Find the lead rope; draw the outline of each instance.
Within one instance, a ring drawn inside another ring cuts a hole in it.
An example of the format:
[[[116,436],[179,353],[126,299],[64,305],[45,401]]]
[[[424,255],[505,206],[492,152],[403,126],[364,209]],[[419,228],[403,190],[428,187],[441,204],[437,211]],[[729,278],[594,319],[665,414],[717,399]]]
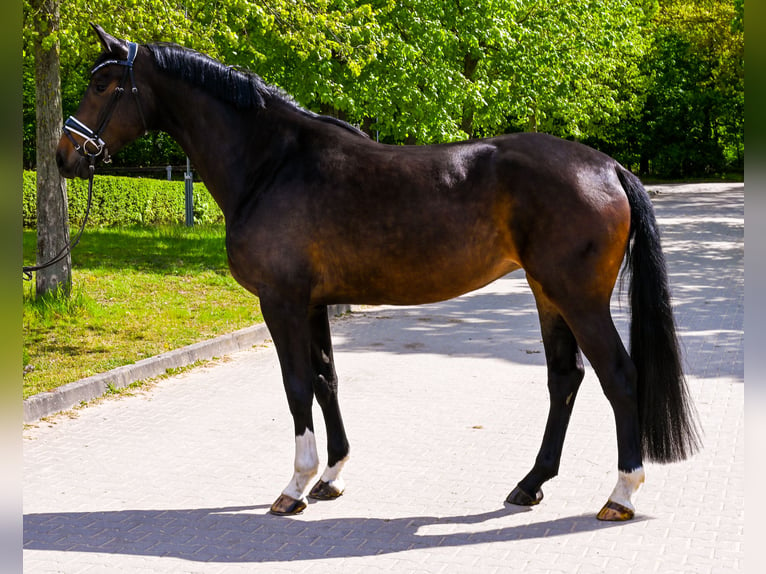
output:
[[[32,273],[51,266],[59,262],[65,258],[79,242],[87,222],[92,204],[93,185],[95,170],[95,156],[91,156],[89,168],[89,172],[88,194],[86,210],[84,217],[79,230],[73,241],[67,242],[57,255],[47,262],[39,265],[31,266],[23,266],[22,270],[24,280],[29,281],[32,279]]]

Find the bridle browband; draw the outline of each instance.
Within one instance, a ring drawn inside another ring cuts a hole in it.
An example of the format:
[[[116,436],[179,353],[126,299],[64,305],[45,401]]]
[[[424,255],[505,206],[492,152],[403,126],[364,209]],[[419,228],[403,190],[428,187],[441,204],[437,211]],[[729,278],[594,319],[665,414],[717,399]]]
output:
[[[95,131],[73,116],[69,116],[64,123],[63,132],[73,144],[76,151],[89,161],[89,177],[87,205],[83,221],[78,233],[73,241],[67,243],[52,259],[45,263],[33,266],[23,266],[22,270],[25,280],[31,280],[33,272],[49,267],[63,260],[78,243],[86,225],[92,204],[93,184],[96,160],[103,154],[103,161],[108,164],[111,160],[106,144],[101,136],[110,120],[123,93],[126,80],[130,78],[132,90],[144,128],[144,134],[149,133],[142,107],[139,99],[133,71],[133,66],[138,50],[138,44],[128,41],[128,57],[124,60],[111,59],[103,62],[94,67],[90,73],[91,77],[100,69],[108,65],[120,65],[126,67],[119,86],[115,88],[109,101],[101,112],[98,127]],[[79,145],[74,135],[83,138],[83,143]]]

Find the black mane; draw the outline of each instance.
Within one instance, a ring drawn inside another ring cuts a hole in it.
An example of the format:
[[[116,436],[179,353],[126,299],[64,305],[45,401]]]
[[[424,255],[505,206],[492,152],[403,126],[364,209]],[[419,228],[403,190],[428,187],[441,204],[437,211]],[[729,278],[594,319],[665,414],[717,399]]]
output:
[[[334,117],[318,115],[301,107],[288,95],[280,89],[265,83],[261,77],[256,74],[231,67],[201,53],[175,44],[163,43],[154,43],[146,46],[152,55],[155,63],[160,70],[177,77],[193,85],[201,88],[216,98],[229,103],[240,109],[266,108],[268,102],[275,100],[284,103],[307,116],[342,127],[358,135],[369,137],[364,132],[345,122]]]

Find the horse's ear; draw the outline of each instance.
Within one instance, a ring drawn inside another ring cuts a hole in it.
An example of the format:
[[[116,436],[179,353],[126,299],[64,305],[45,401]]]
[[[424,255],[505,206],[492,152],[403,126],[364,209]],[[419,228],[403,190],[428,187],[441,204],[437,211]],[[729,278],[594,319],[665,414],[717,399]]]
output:
[[[119,53],[126,50],[126,46],[125,42],[112,36],[106,32],[98,24],[92,23],[91,25],[98,37],[105,51],[111,53]]]

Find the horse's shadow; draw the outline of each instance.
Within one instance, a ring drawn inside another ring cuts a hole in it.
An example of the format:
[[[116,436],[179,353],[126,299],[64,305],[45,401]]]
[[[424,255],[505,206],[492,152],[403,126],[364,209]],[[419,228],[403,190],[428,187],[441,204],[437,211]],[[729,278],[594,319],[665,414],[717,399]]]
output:
[[[297,519],[271,516],[265,512],[266,505],[199,509],[133,510],[45,513],[24,515],[24,549],[29,550],[84,552],[181,558],[185,560],[207,562],[265,562],[370,556],[422,548],[455,547],[495,542],[509,542],[593,531],[632,524],[598,522],[592,514],[565,517],[534,523],[507,524],[515,514],[523,514],[531,510],[512,506],[476,515],[444,517],[365,518]],[[485,529],[465,528],[484,524]],[[648,519],[638,516],[632,523]]]

